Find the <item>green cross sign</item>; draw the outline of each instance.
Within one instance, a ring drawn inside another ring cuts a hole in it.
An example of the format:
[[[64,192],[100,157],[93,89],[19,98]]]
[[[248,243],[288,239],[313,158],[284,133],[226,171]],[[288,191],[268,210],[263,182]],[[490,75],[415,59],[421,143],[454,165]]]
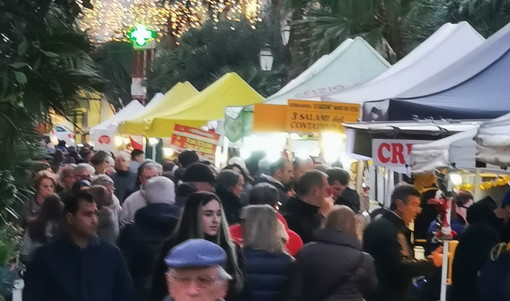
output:
[[[146,45],[148,41],[154,39],[156,36],[156,32],[147,28],[146,26],[139,24],[138,24],[130,31],[129,36],[129,37],[134,43],[135,47],[142,47]]]

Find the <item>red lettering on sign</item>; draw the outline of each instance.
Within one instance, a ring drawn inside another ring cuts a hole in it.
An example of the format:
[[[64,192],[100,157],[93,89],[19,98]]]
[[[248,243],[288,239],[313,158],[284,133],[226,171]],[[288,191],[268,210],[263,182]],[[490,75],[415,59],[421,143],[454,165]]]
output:
[[[378,149],[378,157],[380,162],[382,163],[386,163],[390,162],[390,159],[389,152],[391,152],[391,148],[390,144],[386,143],[381,143]]]
[[[394,164],[400,163],[401,164],[405,164],[405,161],[403,151],[403,145],[399,143],[392,143],[392,158],[391,162]]]

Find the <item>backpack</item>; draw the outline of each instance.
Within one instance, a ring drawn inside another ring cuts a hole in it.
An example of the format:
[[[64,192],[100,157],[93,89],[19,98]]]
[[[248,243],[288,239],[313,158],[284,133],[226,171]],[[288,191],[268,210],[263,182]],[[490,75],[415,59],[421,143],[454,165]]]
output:
[[[510,244],[508,245],[504,243],[499,243],[492,248],[489,260],[484,264],[479,272],[479,276],[477,280],[477,288],[478,300],[483,301],[491,301],[510,300]]]

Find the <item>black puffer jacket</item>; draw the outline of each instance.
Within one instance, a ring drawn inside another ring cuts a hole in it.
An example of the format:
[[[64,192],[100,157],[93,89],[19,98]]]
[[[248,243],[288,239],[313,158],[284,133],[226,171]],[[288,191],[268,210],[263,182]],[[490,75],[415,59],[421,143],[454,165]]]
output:
[[[361,244],[354,236],[341,232],[322,229],[315,232],[314,241],[305,245],[297,256],[290,286],[290,291],[287,300],[300,300],[313,301],[326,300],[330,301],[337,300],[343,300],[362,301],[364,296],[376,287],[377,281],[373,260],[370,255],[361,251]]]
[[[220,198],[225,215],[229,225],[232,225],[240,222],[240,213],[243,206],[242,205],[240,198],[235,195],[231,192],[219,187],[218,187],[216,191],[217,196]]]
[[[248,248],[244,248],[243,252],[246,262],[246,280],[245,285],[246,297],[246,301],[278,301],[283,300],[283,295],[286,289],[288,280],[294,260],[289,254],[272,254],[267,252]]]
[[[150,289],[152,282],[152,273],[156,265],[160,253],[161,247],[164,242],[170,235],[174,229],[178,219],[180,211],[178,207],[168,204],[150,204],[135,213],[135,222],[127,225],[122,231],[118,241],[118,245],[122,252],[125,258],[139,297],[137,300],[150,300]]]
[[[494,245],[501,242],[502,232],[504,225],[503,220],[496,217],[494,211],[498,206],[489,196],[477,202],[468,209],[467,214],[467,220],[469,225],[461,235],[459,239],[459,244],[456,249],[455,255],[452,267],[452,300],[473,301],[478,301],[476,290],[476,283],[479,271],[483,265],[489,258],[490,251]]]

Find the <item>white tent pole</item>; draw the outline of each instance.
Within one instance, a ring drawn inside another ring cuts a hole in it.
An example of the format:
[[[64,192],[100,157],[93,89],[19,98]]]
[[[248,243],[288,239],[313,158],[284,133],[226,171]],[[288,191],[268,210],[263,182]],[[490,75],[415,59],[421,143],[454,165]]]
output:
[[[447,281],[448,269],[448,258],[449,246],[449,242],[450,241],[446,240],[443,243],[443,254],[441,274],[441,286],[440,301],[446,301],[446,296],[448,285]]]
[[[443,253],[441,273],[441,284],[440,301],[446,301],[446,297],[448,286],[447,280],[448,276],[448,272],[449,264],[448,266],[449,252],[449,239],[445,239],[443,242]],[[445,234],[451,234],[452,229],[451,228],[452,203],[452,198],[448,197],[446,199],[446,219],[447,227],[442,226],[439,230]],[[453,191],[453,185],[452,181],[448,177],[448,182],[447,191]]]
[[[476,201],[480,200],[481,196],[480,183],[481,185],[481,170],[480,168],[476,168],[475,170],[474,193],[474,201]]]

